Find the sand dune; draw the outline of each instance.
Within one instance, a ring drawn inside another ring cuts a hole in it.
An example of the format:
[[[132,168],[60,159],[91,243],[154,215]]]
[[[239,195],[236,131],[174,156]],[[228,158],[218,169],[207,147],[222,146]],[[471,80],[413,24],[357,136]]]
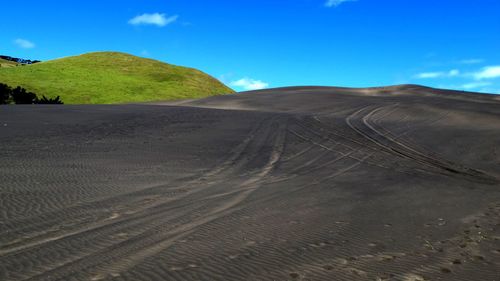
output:
[[[7,106],[0,108],[0,280],[441,280],[500,280],[500,100],[495,96],[439,90],[412,85],[364,89],[301,87],[274,89],[175,103],[104,106]]]

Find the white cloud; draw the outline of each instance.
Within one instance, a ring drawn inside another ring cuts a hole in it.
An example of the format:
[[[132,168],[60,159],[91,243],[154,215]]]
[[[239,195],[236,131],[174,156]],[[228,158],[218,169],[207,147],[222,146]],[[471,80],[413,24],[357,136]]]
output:
[[[489,67],[485,67],[480,71],[473,73],[472,76],[477,80],[489,79],[500,78],[500,66],[487,66]]]
[[[482,59],[467,59],[459,61],[460,64],[479,64],[484,62],[484,60]]]
[[[14,40],[14,43],[19,47],[25,49],[30,49],[35,47],[35,44],[32,42],[28,40],[19,38],[19,39]]]
[[[422,79],[424,79],[437,78],[445,76],[443,72],[423,72],[425,73],[420,73],[414,76],[417,78]]]
[[[155,25],[161,27],[165,26],[174,22],[178,19],[178,15],[176,15],[168,17],[164,14],[157,13],[149,14],[145,14],[139,15],[131,19],[130,19],[128,23],[132,25]]]
[[[455,77],[460,75],[460,71],[456,69],[452,69],[454,70],[450,70],[447,74],[448,77]]]
[[[234,87],[238,87],[243,89],[246,90],[257,90],[264,89],[269,87],[269,84],[260,80],[256,80],[248,78],[242,78],[242,79],[235,81],[231,82],[230,85]]]
[[[481,88],[485,87],[490,86],[493,84],[489,82],[470,82],[472,83],[468,83],[461,86],[462,89],[469,90]]]
[[[353,2],[358,0],[327,0],[325,4],[326,7],[336,7],[346,2]]]
[[[461,72],[457,69],[454,69],[447,72],[426,72],[415,75],[416,78],[421,79],[433,79],[437,78],[454,77],[460,76]]]

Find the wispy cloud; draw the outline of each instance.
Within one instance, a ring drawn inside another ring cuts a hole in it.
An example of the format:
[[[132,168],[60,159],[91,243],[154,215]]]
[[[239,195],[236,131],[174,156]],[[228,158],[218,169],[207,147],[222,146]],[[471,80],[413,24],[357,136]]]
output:
[[[455,69],[454,70],[450,70],[447,74],[448,77],[455,77],[460,75],[461,74],[459,70]]]
[[[420,73],[414,76],[417,78],[422,79],[426,79],[439,78],[443,76],[445,74],[442,72],[423,72],[425,73]]]
[[[442,88],[488,93],[497,93],[500,80],[500,65],[491,65],[480,68],[480,66],[474,67],[471,71],[467,71],[458,69],[454,69],[447,71],[425,72],[419,73],[413,76],[414,79],[427,79],[429,84]],[[483,63],[485,60],[475,59],[460,60],[453,61],[453,64],[464,64],[464,67],[471,68],[471,66],[465,66],[465,64],[472,65]],[[454,84],[446,84],[450,82]]]
[[[172,16],[168,17],[164,14],[158,13],[149,14],[145,13],[146,14],[139,15],[131,19],[130,19],[128,23],[132,25],[155,25],[161,27],[163,27],[174,22],[178,19],[179,16],[177,15]]]
[[[15,40],[14,39],[14,43],[19,47],[25,49],[31,49],[35,47],[36,45],[32,42],[28,40],[19,38]]]
[[[458,62],[461,64],[469,64],[467,65],[474,64],[480,64],[484,62],[484,60],[482,59],[465,59]]]
[[[426,72],[415,75],[415,78],[422,79],[433,79],[438,78],[455,77],[459,76],[461,73],[459,70],[455,69],[454,69],[447,72]]]
[[[496,78],[500,78],[500,66],[488,66],[486,67],[485,67],[479,71],[471,74],[477,80],[492,79]]]
[[[346,2],[353,2],[358,0],[327,0],[325,4],[326,7],[336,7]]]
[[[466,90],[470,90],[487,87],[492,85],[492,83],[490,82],[470,82],[472,83],[463,84],[461,87],[461,88]]]
[[[230,83],[231,86],[240,88],[244,90],[257,90],[264,89],[269,87],[269,84],[260,80],[256,80],[249,78],[244,78],[237,80]]]

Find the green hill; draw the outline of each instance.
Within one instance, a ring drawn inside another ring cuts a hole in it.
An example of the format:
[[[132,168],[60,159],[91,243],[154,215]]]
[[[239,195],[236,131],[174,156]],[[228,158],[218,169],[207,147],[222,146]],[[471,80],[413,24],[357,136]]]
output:
[[[0,68],[13,67],[17,66],[18,64],[18,63],[11,61],[0,58]]]
[[[232,93],[233,91],[214,78],[202,72],[195,69],[171,65],[158,61],[115,52],[98,52],[16,67],[0,67],[0,83],[4,83],[14,87],[19,85],[41,96],[54,97],[59,95],[66,104],[102,104],[170,100],[188,98],[199,98],[208,96]]]

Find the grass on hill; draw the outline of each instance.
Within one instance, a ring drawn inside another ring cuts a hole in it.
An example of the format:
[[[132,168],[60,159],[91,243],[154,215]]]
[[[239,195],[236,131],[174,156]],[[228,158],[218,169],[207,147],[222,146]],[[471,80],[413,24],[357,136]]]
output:
[[[17,66],[18,64],[19,63],[3,59],[0,58],[0,68],[13,67]]]
[[[233,93],[233,91],[216,79],[198,70],[164,63],[159,61],[137,57],[128,54],[113,52],[98,52],[16,67],[10,67],[0,68],[0,83],[4,83],[14,87],[21,86],[32,92],[49,97],[61,96],[65,104],[102,104],[155,101],[191,98],[200,98],[215,95]]]

